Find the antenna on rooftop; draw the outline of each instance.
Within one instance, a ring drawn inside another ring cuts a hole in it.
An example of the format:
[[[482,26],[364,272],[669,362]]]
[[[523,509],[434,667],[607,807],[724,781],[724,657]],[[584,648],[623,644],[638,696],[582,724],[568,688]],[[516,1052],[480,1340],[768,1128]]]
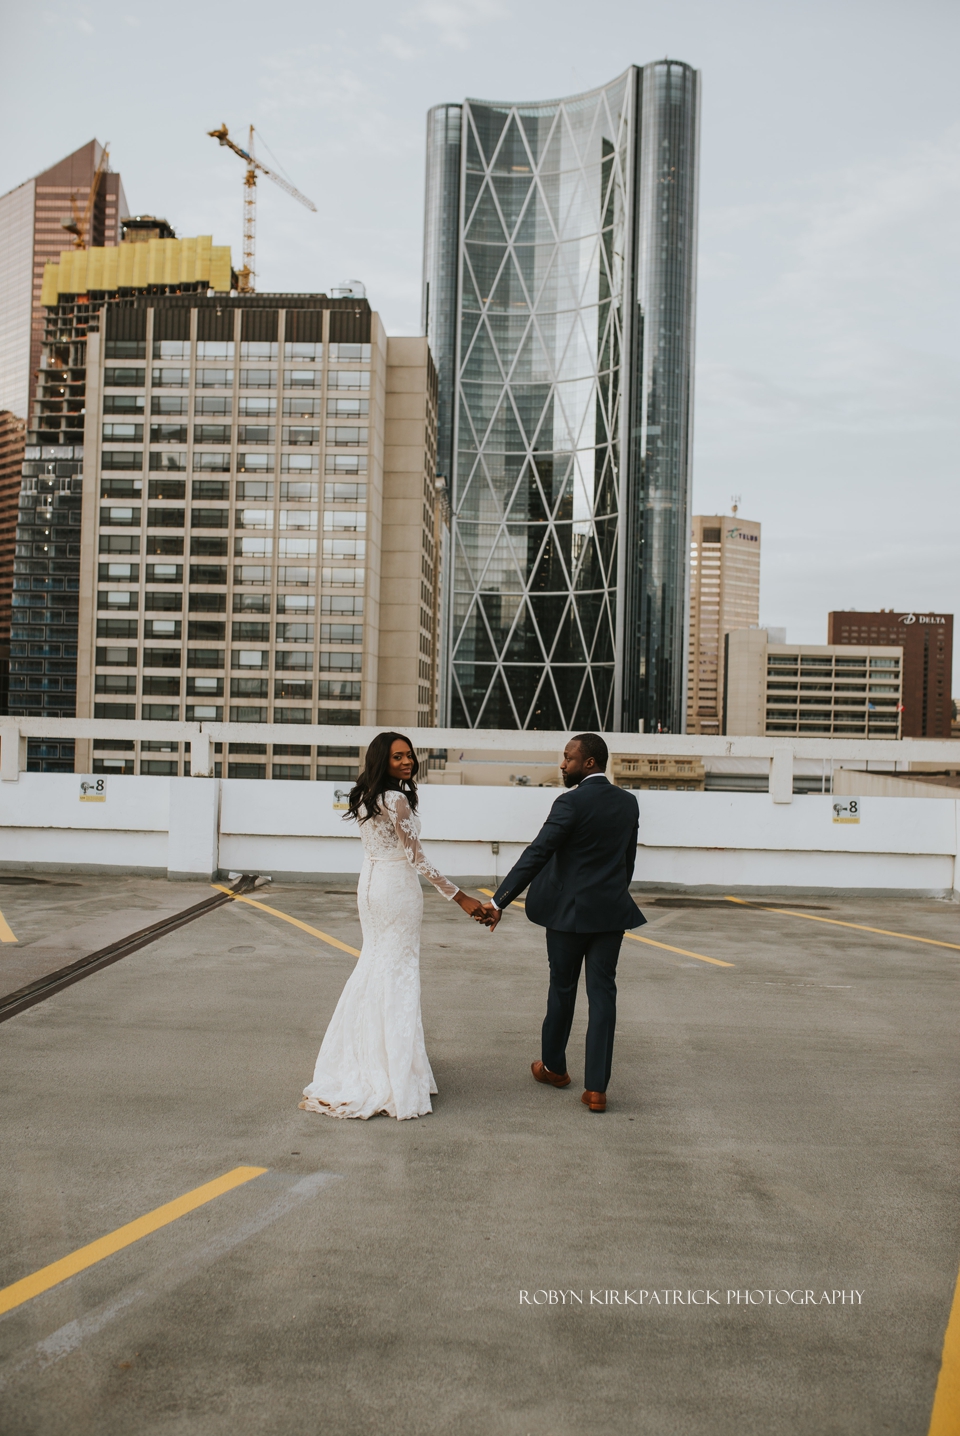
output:
[[[741,502],[741,494],[736,494],[731,496],[731,511],[734,516],[737,515]]]

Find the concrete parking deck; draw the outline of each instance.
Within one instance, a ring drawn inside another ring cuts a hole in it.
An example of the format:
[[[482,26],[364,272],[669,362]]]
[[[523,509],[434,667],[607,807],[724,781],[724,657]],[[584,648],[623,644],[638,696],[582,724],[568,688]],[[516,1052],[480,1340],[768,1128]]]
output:
[[[912,939],[960,945],[960,909],[946,902],[810,898],[772,903],[827,923],[712,899],[644,894],[650,943],[625,942],[620,971],[620,1018],[608,1114],[596,1117],[581,1106],[583,1012],[570,1047],[571,1088],[555,1092],[531,1081],[546,986],[542,934],[514,910],[491,936],[428,891],[423,946],[423,1020],[440,1090],[433,1115],[418,1121],[337,1122],[296,1108],[360,936],[354,895],[345,884],[277,887],[251,896],[340,941],[339,949],[251,903],[229,903],[0,1024],[3,1095],[0,1285],[3,1289],[239,1167],[267,1169],[188,1210],[174,1208],[69,1279],[15,1289],[0,1323],[0,1430],[13,1436],[235,1436],[239,1433],[456,1436],[743,1436],[923,1436],[957,1430],[944,1370],[937,1416],[931,1416],[960,1255],[957,1191],[957,950]],[[0,909],[16,941],[0,946],[5,993],[50,957],[91,952],[213,892],[194,883],[44,876],[0,879]]]

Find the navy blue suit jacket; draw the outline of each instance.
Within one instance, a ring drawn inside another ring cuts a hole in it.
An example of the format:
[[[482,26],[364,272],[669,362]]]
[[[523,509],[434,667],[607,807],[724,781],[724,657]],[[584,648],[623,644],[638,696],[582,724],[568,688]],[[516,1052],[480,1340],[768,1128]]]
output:
[[[610,783],[605,777],[595,776],[558,796],[542,829],[501,884],[493,897],[497,906],[504,909],[530,885],[525,914],[534,923],[557,931],[582,933],[627,930],[643,924],[646,920],[628,893],[635,862],[639,822],[638,802],[633,794]]]

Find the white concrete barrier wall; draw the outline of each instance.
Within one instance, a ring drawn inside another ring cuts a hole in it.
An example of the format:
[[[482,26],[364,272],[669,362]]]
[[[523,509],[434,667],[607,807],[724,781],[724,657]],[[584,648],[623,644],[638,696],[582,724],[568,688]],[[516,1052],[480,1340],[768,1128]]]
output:
[[[200,879],[231,870],[308,878],[358,873],[363,856],[359,836],[336,805],[347,784],[108,776],[102,795],[82,789],[81,775],[21,774],[18,782],[0,785],[0,869],[143,871]],[[835,804],[850,805],[849,796],[799,795],[789,804],[773,804],[765,794],[645,792],[635,794],[640,810],[640,836],[635,877],[640,884],[740,891],[755,889],[810,891],[867,890],[944,894],[956,892],[958,802],[868,796],[836,823]],[[421,789],[422,836],[432,862],[454,878],[502,877],[536,833],[559,790],[429,786]]]

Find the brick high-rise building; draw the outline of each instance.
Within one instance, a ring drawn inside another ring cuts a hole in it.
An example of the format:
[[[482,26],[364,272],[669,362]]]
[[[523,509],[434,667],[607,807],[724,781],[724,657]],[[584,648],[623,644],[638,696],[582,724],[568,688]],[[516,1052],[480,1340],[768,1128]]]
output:
[[[39,368],[45,319],[41,290],[46,263],[56,263],[72,239],[63,222],[73,220],[75,210],[83,218],[96,180],[84,242],[85,247],[114,247],[121,242],[121,218],[126,214],[126,200],[120,176],[105,166],[96,178],[105,150],[94,139],[47,170],[0,197],[0,407],[26,419]]]
[[[722,726],[722,707],[724,683],[725,636],[734,630],[756,627],[759,621],[761,525],[735,517],[699,515],[692,517],[686,732],[719,736]]]
[[[903,666],[901,730],[903,737],[951,738],[952,708],[951,682],[952,674],[953,614],[901,612],[895,610],[861,611],[832,611],[828,617],[828,643],[833,644],[888,644],[903,648]]]

